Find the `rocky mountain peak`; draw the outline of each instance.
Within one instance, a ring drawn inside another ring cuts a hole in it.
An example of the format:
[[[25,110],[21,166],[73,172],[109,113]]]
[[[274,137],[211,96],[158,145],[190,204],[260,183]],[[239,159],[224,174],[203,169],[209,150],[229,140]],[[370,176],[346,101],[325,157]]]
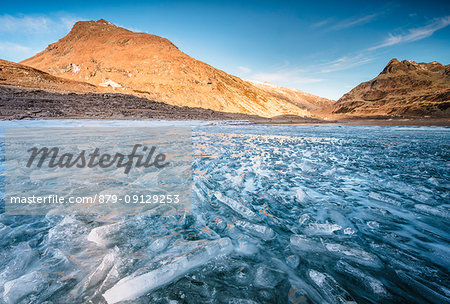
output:
[[[413,73],[422,74],[435,73],[444,74],[448,68],[448,65],[447,67],[435,61],[428,63],[418,63],[414,61],[410,60],[406,60],[400,61],[393,57],[389,62],[380,74],[380,75],[387,74],[400,74],[404,73],[409,74]]]
[[[116,26],[109,22],[103,19],[95,21],[80,21],[75,23],[73,27],[69,33],[66,37],[73,37],[80,38],[85,36],[89,36],[90,38],[107,34],[110,35],[115,35],[125,33],[132,33],[132,32],[124,28]]]
[[[379,75],[375,78],[371,80],[360,84],[338,100],[333,113],[341,115],[366,116],[419,116],[448,117],[450,110],[450,66],[441,64],[435,61],[428,63],[420,63],[410,60],[399,61],[395,58],[390,61]]]

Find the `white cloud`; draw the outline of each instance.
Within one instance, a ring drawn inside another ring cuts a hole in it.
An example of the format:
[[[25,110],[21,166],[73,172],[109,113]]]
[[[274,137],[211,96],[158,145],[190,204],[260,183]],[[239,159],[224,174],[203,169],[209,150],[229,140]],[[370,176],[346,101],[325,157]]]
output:
[[[63,36],[71,29],[73,25],[79,18],[74,17],[67,14],[51,15],[53,16],[43,15],[13,15],[0,15],[0,33],[1,37],[0,44],[0,58],[12,61],[20,61],[33,55],[39,50]]]
[[[372,57],[368,57],[368,54],[361,53],[354,56],[345,56],[332,61],[327,62],[319,65],[319,73],[327,73],[345,70],[351,68],[368,63],[375,59]]]
[[[0,41],[0,58],[12,61],[17,61],[31,56],[35,54],[36,52],[32,48],[18,44],[10,42],[4,42]]]
[[[312,28],[319,28],[325,26],[325,25],[330,23],[331,21],[332,23],[332,19],[330,18],[323,20],[312,24],[311,27]]]
[[[410,29],[407,34],[401,35],[391,35],[384,41],[378,45],[359,52],[352,56],[346,56],[318,65],[318,73],[327,73],[345,70],[371,62],[376,59],[372,56],[374,56],[371,52],[377,49],[403,43],[420,40],[428,37],[438,30],[447,27],[450,23],[450,15],[445,17],[436,19],[431,23],[422,27]]]
[[[270,82],[274,84],[296,86],[294,85],[299,85],[313,83],[324,81],[324,79],[318,78],[314,78],[306,77],[300,74],[299,70],[295,69],[289,70],[290,69],[286,69],[273,72],[264,72],[252,74],[250,78],[253,80]]]
[[[0,49],[1,51],[8,50],[22,52],[26,52],[31,51],[31,48],[17,44],[9,42],[4,42],[0,41]]]
[[[324,25],[328,25],[324,30],[331,31],[343,30],[345,29],[370,23],[390,13],[394,8],[398,7],[398,4],[392,2],[388,2],[383,5],[376,11],[372,13],[364,15],[358,15],[347,18],[340,21],[336,19],[336,22],[333,22],[333,19],[329,18],[322,21],[316,23],[311,26],[314,28],[323,27]]]
[[[62,31],[66,31],[70,29],[77,20],[75,17],[60,17],[52,18],[45,16],[27,16],[25,15],[16,17],[9,15],[2,15],[0,18],[0,32],[15,33],[45,33]]]
[[[437,18],[431,23],[425,26],[417,28],[409,29],[407,33],[405,34],[394,35],[390,34],[388,38],[381,43],[368,49],[372,51],[381,48],[391,46],[402,43],[417,41],[431,36],[437,31],[446,27],[450,24],[450,16],[445,16],[447,17]]]
[[[250,68],[243,66],[238,66],[238,69],[243,73],[247,74],[251,72],[252,70]]]
[[[366,24],[373,21],[377,16],[378,18],[379,13],[376,13],[372,14],[360,17],[355,17],[349,18],[340,22],[336,24],[329,29],[333,30],[339,30],[349,28],[357,25],[361,25]]]

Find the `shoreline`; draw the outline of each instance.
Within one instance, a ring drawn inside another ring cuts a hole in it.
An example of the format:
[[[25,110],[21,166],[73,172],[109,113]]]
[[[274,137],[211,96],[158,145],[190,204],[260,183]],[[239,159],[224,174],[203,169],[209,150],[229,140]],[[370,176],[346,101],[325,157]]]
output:
[[[381,126],[450,126],[450,118],[417,118],[413,117],[403,118],[360,117],[329,120],[302,117],[291,115],[285,115],[268,118],[247,114],[223,112],[200,108],[193,108],[171,105],[131,95],[108,93],[89,93],[83,94],[69,93],[65,94],[40,90],[26,89],[7,86],[0,86],[0,120],[6,121],[17,120],[29,120],[42,119],[46,120],[71,119],[142,120],[191,121],[195,120],[202,121],[220,121],[233,122],[238,124],[271,125],[316,125],[327,124],[357,126],[366,126],[370,125]]]
[[[20,119],[8,119],[0,118],[0,122],[36,121],[47,121],[70,120],[90,120],[121,121],[130,121],[145,122],[143,121],[154,122],[158,121],[167,122],[195,121],[204,122],[221,122],[236,125],[314,125],[328,125],[351,126],[407,126],[416,127],[420,126],[435,127],[450,127],[450,121],[445,119],[440,120],[436,119],[431,121],[421,120],[365,120],[343,121],[331,121],[310,122],[306,121],[302,122],[282,121],[260,121],[232,120],[210,119],[149,119],[151,118],[143,119],[139,119],[115,117],[90,117],[66,116],[64,117],[47,117],[43,118],[39,117]]]

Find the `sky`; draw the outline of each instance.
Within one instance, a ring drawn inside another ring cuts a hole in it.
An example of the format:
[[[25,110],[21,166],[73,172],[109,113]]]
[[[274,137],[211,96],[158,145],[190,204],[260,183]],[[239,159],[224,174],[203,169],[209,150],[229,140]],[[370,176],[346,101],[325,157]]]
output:
[[[182,51],[195,58],[243,79],[262,81],[293,88],[332,99],[337,99],[359,83],[376,77],[392,58],[422,62],[438,61],[443,64],[450,64],[450,1],[395,1],[391,2],[361,1],[213,1],[82,1],[6,1],[2,3],[0,13],[0,59],[18,62],[32,56],[67,34],[76,21],[104,19],[133,31],[144,32],[168,38]]]

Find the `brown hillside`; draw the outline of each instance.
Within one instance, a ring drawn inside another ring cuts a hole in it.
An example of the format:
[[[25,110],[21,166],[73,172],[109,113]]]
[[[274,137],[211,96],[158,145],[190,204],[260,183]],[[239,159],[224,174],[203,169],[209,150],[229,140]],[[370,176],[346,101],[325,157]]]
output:
[[[179,106],[199,107],[228,112],[252,114],[268,117],[285,114],[293,114],[303,116],[310,116],[309,112],[283,99],[277,98],[263,90],[239,78],[226,73],[202,62],[194,59],[182,52],[168,40],[157,36],[144,33],[135,33],[102,20],[94,21],[77,22],[68,35],[47,47],[47,49],[24,61],[22,63],[64,78],[86,82],[100,86],[114,87],[116,92],[137,95]]]
[[[379,75],[375,78],[367,82],[363,82],[339,99],[333,110],[335,117],[376,116],[388,116],[393,117],[397,116],[410,117],[438,117],[450,118],[450,65],[443,65],[436,62],[426,63],[417,63],[413,61],[399,61],[393,58]]]
[[[278,98],[289,102],[302,109],[306,110],[316,117],[321,117],[328,114],[332,107],[336,101],[332,100],[308,93],[302,91],[297,89],[284,87],[265,82],[247,80],[252,84],[265,91],[273,96]]]
[[[62,93],[73,92],[84,93],[97,91],[97,88],[93,85],[87,83],[65,79],[53,76],[45,72],[24,65],[3,60],[0,59],[0,85],[14,86],[16,87],[38,89]]]

